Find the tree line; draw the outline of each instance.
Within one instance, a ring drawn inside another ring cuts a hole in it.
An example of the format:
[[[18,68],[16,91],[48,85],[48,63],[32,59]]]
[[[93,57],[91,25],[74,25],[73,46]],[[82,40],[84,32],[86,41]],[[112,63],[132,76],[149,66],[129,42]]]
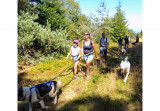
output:
[[[78,39],[80,40],[84,39],[83,34],[84,36],[84,32],[90,32],[91,34],[92,39],[96,42],[98,42],[102,32],[105,32],[110,39],[114,41],[118,41],[117,40],[120,35],[122,38],[126,35],[128,35],[134,38],[138,35],[140,38],[142,35],[142,30],[140,33],[136,33],[127,27],[127,21],[124,13],[121,9],[121,4],[116,7],[117,10],[113,17],[105,16],[107,17],[103,18],[103,23],[96,22],[97,18],[95,17],[88,17],[81,13],[81,10],[79,6],[79,3],[73,0],[36,0],[36,4],[32,4],[27,0],[18,0],[18,55],[18,60],[29,61],[33,61],[38,60],[43,57],[56,57],[58,56],[67,54],[72,43],[73,38],[74,39]]]

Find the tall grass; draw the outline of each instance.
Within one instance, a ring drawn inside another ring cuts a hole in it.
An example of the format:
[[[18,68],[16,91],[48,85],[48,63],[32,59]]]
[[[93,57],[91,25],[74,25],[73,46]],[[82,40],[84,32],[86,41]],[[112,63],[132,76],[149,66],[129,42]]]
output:
[[[58,97],[58,104],[55,106],[48,101],[45,102],[50,106],[51,111],[57,110],[62,111],[138,111],[142,110],[142,61],[142,56],[138,56],[139,53],[143,51],[141,45],[135,46],[132,48],[130,48],[129,60],[131,63],[131,71],[126,84],[123,81],[124,78],[120,76],[117,79],[117,71],[119,70],[119,66],[121,58],[113,53],[118,53],[117,48],[117,43],[110,43],[110,49],[113,51],[108,51],[108,61],[105,68],[99,67],[99,57],[93,60],[91,66],[91,78],[87,81],[85,77],[86,66],[84,60],[81,60],[80,64],[79,64],[83,71],[77,75],[77,80],[73,82],[73,74],[58,77],[56,80],[61,80],[62,84],[59,90]],[[24,66],[20,69],[18,74],[19,82],[25,86],[30,86],[42,83],[52,79],[73,62],[62,58],[60,59],[52,59],[44,61],[34,66]],[[97,52],[99,53],[98,43],[96,44]],[[35,108],[36,111],[40,111],[40,108]],[[72,71],[72,67],[68,69]],[[138,53],[136,49],[139,49]]]

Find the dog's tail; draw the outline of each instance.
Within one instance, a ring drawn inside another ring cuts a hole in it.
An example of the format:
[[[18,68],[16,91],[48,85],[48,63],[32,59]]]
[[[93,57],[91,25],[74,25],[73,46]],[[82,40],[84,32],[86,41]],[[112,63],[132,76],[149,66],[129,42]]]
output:
[[[57,81],[57,87],[60,87],[61,85],[61,81],[59,81],[61,80]]]

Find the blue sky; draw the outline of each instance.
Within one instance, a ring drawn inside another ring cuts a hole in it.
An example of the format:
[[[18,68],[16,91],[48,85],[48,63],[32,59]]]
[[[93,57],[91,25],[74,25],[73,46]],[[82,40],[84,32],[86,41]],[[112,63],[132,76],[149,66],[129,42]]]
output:
[[[76,0],[74,1],[78,1],[81,9],[82,14],[84,14],[88,16],[89,16],[90,13],[96,13],[97,8],[98,10],[99,4],[102,2],[100,1],[105,1],[107,11],[108,9],[109,11],[109,16],[113,16],[114,15],[116,11],[115,7],[117,6],[119,1],[120,1],[122,5],[121,9],[125,12],[125,16],[128,21],[128,27],[136,32],[139,32],[142,28],[142,0]]]

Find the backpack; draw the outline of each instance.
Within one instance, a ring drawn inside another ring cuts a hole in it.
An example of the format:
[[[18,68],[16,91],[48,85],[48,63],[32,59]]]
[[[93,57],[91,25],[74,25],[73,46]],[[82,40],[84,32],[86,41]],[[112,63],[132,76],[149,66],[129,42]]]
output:
[[[101,42],[103,38],[101,36],[100,42]],[[106,36],[106,41],[107,43],[108,39]]]

